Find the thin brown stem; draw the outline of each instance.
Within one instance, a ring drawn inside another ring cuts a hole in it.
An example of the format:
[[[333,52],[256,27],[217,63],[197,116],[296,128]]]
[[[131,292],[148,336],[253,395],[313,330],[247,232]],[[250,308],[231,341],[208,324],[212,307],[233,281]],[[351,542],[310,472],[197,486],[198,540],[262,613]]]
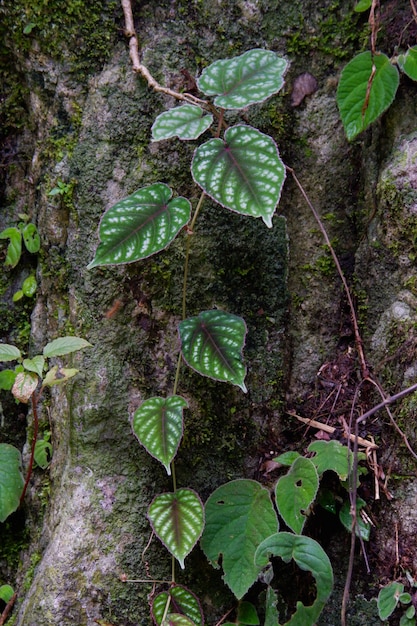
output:
[[[17,598],[17,594],[15,592],[12,597],[6,605],[1,615],[0,616],[0,626],[2,626],[6,621],[10,613]]]
[[[331,254],[338,273],[342,282],[350,310],[354,331],[356,348],[358,353],[362,376],[363,379],[369,379],[369,370],[366,361],[363,349],[363,344],[359,329],[356,313],[350,290],[336,254],[330,240],[326,230],[319,215],[292,168],[286,166],[286,168],[291,174],[304,199],[312,212]]]
[[[25,481],[22,493],[20,497],[20,505],[23,502],[31,476],[33,467],[35,450],[39,426],[38,411],[38,401],[42,390],[38,393],[34,392],[31,397],[31,401],[33,418],[33,434],[31,448],[31,452]]]
[[[210,108],[210,103],[194,96],[188,93],[180,93],[159,84],[151,74],[147,68],[141,63],[139,53],[139,45],[137,35],[135,30],[131,2],[130,0],[121,0],[121,4],[123,9],[125,20],[125,34],[129,39],[129,53],[132,64],[133,70],[141,75],[153,89],[157,92],[163,93],[172,97],[178,100],[193,104]]]

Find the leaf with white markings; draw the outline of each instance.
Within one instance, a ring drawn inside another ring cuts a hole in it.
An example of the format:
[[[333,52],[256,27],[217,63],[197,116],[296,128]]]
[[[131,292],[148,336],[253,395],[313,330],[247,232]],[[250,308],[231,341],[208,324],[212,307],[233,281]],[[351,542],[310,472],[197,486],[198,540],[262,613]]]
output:
[[[239,109],[247,107],[251,104],[261,102],[279,91],[284,83],[283,76],[287,67],[287,63],[285,59],[279,57],[272,51],[260,49],[254,49],[234,58],[215,61],[209,67],[205,68],[197,82],[199,89],[205,94],[210,96],[215,95],[214,104],[218,107],[226,109]]]
[[[180,323],[179,328],[183,356],[188,365],[201,374],[219,381],[230,382],[238,386],[245,392],[247,391],[244,381],[246,369],[243,363],[242,354],[246,333],[246,325],[243,319],[239,317],[220,310],[202,311],[198,316],[189,318]]]
[[[186,400],[179,396],[172,396],[167,398],[157,397],[151,398],[143,402],[141,406],[136,410],[133,418],[132,425],[134,433],[149,454],[161,462],[170,476],[171,472],[170,464],[176,454],[183,432],[183,409],[188,406]]]
[[[164,591],[158,594],[154,599],[152,605],[152,616],[158,626],[161,625],[165,609],[168,599],[170,599],[170,608],[174,609],[176,613],[188,617],[192,622],[198,626],[202,626],[204,622],[203,616],[200,604],[196,596],[186,588],[179,585],[173,585],[168,591]]]
[[[12,393],[15,398],[21,402],[26,404],[36,389],[39,381],[38,376],[34,373],[26,371],[17,373],[12,389]]]
[[[152,140],[157,141],[177,137],[183,140],[191,140],[197,138],[210,127],[213,122],[213,115],[205,113],[200,107],[190,104],[186,104],[181,106],[173,108],[158,115],[152,127]]]
[[[240,214],[261,217],[268,227],[272,227],[272,217],[278,204],[285,177],[285,167],[279,155],[278,149],[272,138],[249,126],[239,125],[227,129],[223,139],[212,139],[197,148],[193,158],[191,171],[195,182],[210,196],[221,205]]]
[[[191,207],[190,202],[181,196],[171,200],[172,190],[166,185],[162,183],[156,183],[147,187],[142,188],[113,206],[103,215],[100,225],[99,233],[101,242],[98,247],[94,258],[87,267],[90,269],[100,265],[129,263],[152,255],[166,248],[173,240],[190,219]]]
[[[191,551],[200,537],[204,526],[204,510],[201,501],[196,492],[186,488],[182,488],[173,493],[165,493],[155,497],[148,510],[148,518],[156,535],[178,561],[184,570],[184,559]]]

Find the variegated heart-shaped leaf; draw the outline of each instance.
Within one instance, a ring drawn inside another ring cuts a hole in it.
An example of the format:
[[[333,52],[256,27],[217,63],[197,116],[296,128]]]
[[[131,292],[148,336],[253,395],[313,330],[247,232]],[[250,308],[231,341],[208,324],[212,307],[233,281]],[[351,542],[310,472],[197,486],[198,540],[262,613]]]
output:
[[[186,488],[181,488],[172,493],[164,493],[155,497],[148,510],[148,517],[155,533],[168,550],[178,561],[184,570],[184,559],[189,554],[201,535],[204,525],[204,510],[200,498],[193,490]]]
[[[156,183],[147,187],[142,188],[113,206],[103,215],[100,225],[99,233],[101,242],[98,247],[94,258],[87,267],[90,269],[99,265],[128,263],[145,258],[162,250],[168,246],[190,219],[191,207],[190,202],[181,196],[171,200],[172,192],[168,186],[162,183]]]
[[[254,103],[261,102],[279,91],[284,83],[283,76],[287,67],[286,60],[277,56],[273,51],[261,49],[254,49],[234,58],[215,61],[209,67],[205,68],[197,82],[199,88],[205,95],[216,96],[213,103],[218,107],[229,109],[239,109],[244,108]]]
[[[170,464],[176,454],[183,432],[183,409],[189,405],[185,399],[179,396],[172,396],[167,398],[155,397],[146,400],[142,404],[135,412],[132,423],[133,430],[142,445],[145,447],[149,454],[161,462],[170,476],[171,472]]]
[[[239,317],[220,310],[202,311],[198,316],[186,319],[180,323],[179,328],[182,347],[182,353],[187,364],[201,374],[219,381],[230,382],[238,386],[245,392],[247,391],[244,381],[246,369],[243,363],[242,352],[246,334],[246,325],[243,319]]]
[[[205,113],[200,107],[190,104],[186,104],[171,109],[160,114],[156,119],[152,127],[152,140],[157,141],[177,137],[183,140],[191,140],[197,138],[210,127],[213,121],[213,115]]]
[[[194,180],[206,193],[223,206],[238,213],[255,217],[261,217],[268,227],[272,227],[272,218],[279,201],[285,177],[285,167],[279,155],[278,149],[272,138],[247,125],[238,125],[227,129],[223,139],[212,139],[197,148],[194,155],[191,169]]]

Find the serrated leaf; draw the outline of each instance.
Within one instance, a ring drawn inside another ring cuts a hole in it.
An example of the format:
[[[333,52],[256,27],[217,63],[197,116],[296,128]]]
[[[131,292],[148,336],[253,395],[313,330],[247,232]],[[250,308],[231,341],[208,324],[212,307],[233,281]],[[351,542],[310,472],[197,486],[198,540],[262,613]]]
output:
[[[37,253],[40,248],[40,239],[37,228],[33,223],[29,223],[24,227],[22,232],[23,238],[24,243],[27,250],[31,253]]]
[[[43,369],[45,361],[44,357],[41,355],[37,355],[30,359],[24,359],[22,363],[24,368],[29,371],[36,373],[41,378],[43,374]]]
[[[161,462],[170,476],[171,471],[170,464],[176,454],[183,432],[183,409],[188,406],[187,400],[179,396],[172,396],[167,398],[157,397],[151,398],[143,402],[141,406],[135,411],[132,423],[133,431],[141,444],[145,447],[149,454]]]
[[[128,263],[148,257],[166,248],[173,240],[190,219],[191,209],[190,202],[181,196],[171,200],[172,190],[166,185],[162,183],[156,183],[147,187],[142,188],[110,208],[103,216],[100,224],[99,233],[101,242],[98,247],[94,259],[86,268],[90,269],[99,265]]]
[[[0,445],[0,522],[4,522],[6,518],[18,508],[24,483],[23,477],[21,471],[21,457],[20,452],[13,446],[2,442]]]
[[[43,350],[44,357],[48,358],[60,356],[75,352],[88,347],[93,347],[90,343],[84,339],[73,336],[66,336],[64,337],[60,337],[46,344]]]
[[[0,343],[0,361],[5,362],[9,361],[18,360],[21,358],[21,352],[16,346],[9,344]]]
[[[417,81],[417,46],[413,46],[404,54],[399,55],[398,60],[398,64],[401,70],[408,76],[413,80]]]
[[[13,370],[5,369],[7,370],[2,370],[0,373],[0,389],[8,391],[12,389],[17,373]]]
[[[157,626],[161,626],[163,616],[168,599],[170,599],[170,604],[169,608],[175,613],[184,615],[191,620],[197,626],[203,626],[204,620],[200,604],[196,596],[191,591],[184,587],[179,585],[173,585],[168,591],[164,591],[158,594],[154,599],[152,605],[151,614]]]
[[[348,139],[351,140],[364,130],[381,115],[391,104],[395,96],[399,82],[399,74],[397,68],[392,65],[389,58],[381,53],[373,55],[368,51],[355,56],[345,67],[342,72],[337,91],[337,102],[345,131]]]
[[[196,139],[210,127],[213,122],[213,115],[205,113],[200,107],[189,104],[185,104],[180,106],[173,108],[158,115],[152,127],[152,137],[153,141],[158,141],[175,137],[184,140],[189,140]]]
[[[261,102],[279,91],[284,83],[283,76],[287,67],[287,63],[285,59],[279,57],[272,51],[261,49],[253,49],[237,57],[215,61],[209,67],[205,68],[197,82],[199,89],[205,94],[209,96],[215,95],[214,102],[215,106],[226,109],[239,109],[244,108],[254,103]]]
[[[259,546],[255,555],[255,563],[259,568],[268,565],[270,556],[277,556],[282,558],[287,564],[292,558],[302,570],[311,572],[315,579],[316,587],[316,598],[312,605],[305,606],[301,601],[297,601],[295,612],[285,626],[305,626],[314,624],[317,620],[331,594],[333,586],[333,571],[328,556],[317,542],[309,537],[285,532],[280,532],[264,540]]]
[[[21,402],[26,404],[36,389],[38,385],[39,379],[35,373],[26,371],[17,373],[12,389],[12,393],[15,398]]]
[[[272,217],[279,202],[282,188],[285,178],[285,167],[279,155],[278,149],[272,138],[247,125],[237,125],[227,129],[223,139],[212,139],[197,148],[194,155],[191,169],[194,180],[207,194],[224,207],[241,214],[256,217],[261,217],[268,227],[272,227]]]
[[[9,239],[9,243],[7,249],[5,263],[5,265],[14,268],[18,263],[21,257],[22,247],[22,237],[21,233],[18,229],[14,227],[10,227],[0,232],[0,239]]]
[[[14,594],[14,590],[13,589],[10,585],[6,584],[0,586],[0,599],[7,603],[10,601]]]
[[[275,488],[276,502],[279,513],[284,520],[288,527],[292,529],[296,534],[301,534],[306,520],[306,513],[316,496],[319,484],[319,480],[316,468],[312,461],[301,456],[295,460],[287,474],[278,480]]]
[[[192,489],[182,488],[173,493],[165,493],[155,497],[148,510],[148,518],[156,535],[178,561],[184,570],[184,559],[189,554],[201,535],[204,525],[204,510],[200,498]]]
[[[369,541],[370,537],[371,527],[369,523],[365,522],[359,514],[362,508],[366,507],[366,502],[362,499],[358,497],[356,503],[356,523],[355,532],[356,536],[361,537],[365,541]],[[339,518],[344,527],[351,533],[352,528],[352,519],[350,502],[345,500],[339,512]]]
[[[187,364],[201,374],[219,381],[228,381],[238,386],[245,392],[247,391],[244,381],[246,369],[243,363],[242,354],[247,329],[244,320],[239,317],[220,310],[203,311],[197,316],[186,319],[179,324],[182,354]]]
[[[274,462],[279,463],[284,466],[291,466],[295,460],[301,456],[298,452],[294,451],[288,451],[278,456],[273,459]]]
[[[205,504],[206,524],[200,544],[206,556],[214,567],[218,567],[221,559],[224,574],[223,579],[238,599],[242,598],[249,588],[256,580],[261,568],[254,563],[255,552],[260,543],[267,537],[277,532],[279,526],[277,517],[273,507],[269,492],[256,481],[247,479],[238,479],[225,484],[214,491]]]
[[[346,480],[352,468],[353,462],[353,453],[345,446],[335,440],[329,441],[315,441],[308,446],[308,451],[315,453],[311,460],[316,467],[319,475],[321,475],[326,471],[331,470],[338,474],[341,481]]]
[[[75,376],[80,370],[73,368],[62,368],[56,365],[49,370],[46,375],[42,382],[42,387],[49,386],[53,386],[67,382],[71,378]]]
[[[392,582],[387,585],[380,590],[377,600],[377,604],[379,616],[381,620],[386,620],[394,611],[398,604],[400,595],[404,592],[404,584],[397,582]]]
[[[35,295],[37,288],[37,282],[35,276],[31,275],[24,280],[24,281],[22,285],[22,290],[23,294],[27,297],[32,297]]]

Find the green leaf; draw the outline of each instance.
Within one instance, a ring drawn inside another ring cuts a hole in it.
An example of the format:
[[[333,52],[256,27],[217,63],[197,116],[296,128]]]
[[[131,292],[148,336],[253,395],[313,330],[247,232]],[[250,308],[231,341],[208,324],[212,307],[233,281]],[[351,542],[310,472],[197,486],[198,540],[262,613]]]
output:
[[[34,372],[41,378],[43,374],[43,369],[45,361],[44,357],[41,355],[37,355],[30,359],[24,359],[22,363],[25,369],[29,371]]]
[[[379,616],[381,620],[386,620],[394,611],[398,604],[400,595],[404,592],[404,584],[397,582],[392,582],[387,585],[380,590],[377,600],[377,604]]]
[[[178,561],[184,570],[184,559],[189,554],[201,535],[204,525],[204,510],[200,498],[192,489],[182,488],[173,493],[165,493],[155,497],[148,510],[148,517],[155,533],[168,550]]]
[[[20,230],[14,227],[10,227],[0,232],[0,239],[9,239],[9,244],[8,244],[5,262],[5,265],[14,268],[18,263],[20,259],[22,250],[22,242],[21,244],[22,236]]]
[[[268,585],[266,594],[265,611],[265,617],[264,626],[279,626],[279,617],[277,608],[277,604],[278,600],[276,592]]]
[[[38,376],[34,373],[26,371],[17,373],[12,389],[12,393],[15,398],[21,402],[26,404],[36,389],[39,381]]]
[[[44,357],[49,358],[54,357],[61,356],[78,351],[87,347],[92,347],[92,345],[87,341],[81,338],[73,336],[67,336],[63,337],[60,337],[52,341],[45,345],[43,352]]]
[[[162,619],[168,599],[170,597],[170,609],[174,609],[176,613],[184,615],[198,626],[203,626],[204,622],[203,615],[200,604],[197,598],[191,591],[184,587],[179,585],[174,585],[167,591],[163,591],[156,596],[152,604],[151,614],[157,626],[161,625]]]
[[[46,433],[43,439],[36,440],[34,455],[34,459],[36,463],[40,468],[45,469],[47,468],[50,462],[53,450],[51,443],[49,442],[49,438]]]
[[[13,589],[10,585],[5,584],[0,586],[0,599],[7,603],[10,601],[14,594],[14,590]]]
[[[407,76],[413,80],[417,81],[417,46],[412,47],[404,54],[399,55],[397,62],[400,68]]]
[[[172,460],[175,456],[183,433],[183,409],[188,406],[187,401],[179,396],[172,396],[165,399],[160,397],[151,398],[143,402],[141,406],[135,411],[132,423],[133,431],[140,442],[147,450],[149,454],[161,462],[170,476],[171,470],[170,465]]]
[[[58,366],[53,366],[47,373],[45,377],[42,382],[42,387],[49,386],[54,386],[60,384],[65,383],[71,378],[75,376],[80,370],[73,368],[62,368]]]
[[[260,622],[257,612],[253,604],[247,601],[241,601],[239,604],[237,614],[237,623],[250,626],[259,626]]]
[[[129,263],[152,255],[166,248],[173,240],[190,219],[191,209],[190,203],[186,198],[180,197],[170,200],[172,192],[168,186],[162,183],[156,183],[147,187],[142,188],[113,206],[103,215],[100,225],[99,233],[101,242],[98,246],[94,260],[86,267],[90,269],[99,265]]]
[[[289,451],[284,453],[273,459],[274,462],[279,463],[284,466],[291,466],[295,460],[301,456],[298,452],[294,451]]]
[[[22,290],[23,294],[27,297],[32,297],[35,295],[37,288],[37,282],[35,276],[31,275],[24,280],[24,281],[22,285]]]
[[[186,104],[173,108],[158,115],[152,127],[152,137],[153,141],[158,141],[171,138],[175,136],[183,140],[189,140],[196,139],[210,127],[213,122],[213,115],[205,113],[200,107],[189,104]]]
[[[237,57],[216,61],[204,69],[200,77],[197,81],[198,88],[205,94],[209,96],[215,95],[214,102],[215,106],[226,109],[239,109],[244,108],[254,103],[261,102],[279,91],[284,83],[283,76],[287,67],[287,63],[285,59],[279,57],[272,51],[260,49],[253,49]]]
[[[5,369],[0,372],[0,389],[9,391],[12,389],[17,373],[13,370]]]
[[[297,600],[296,611],[286,625],[291,626],[312,626],[316,622],[332,591],[333,585],[333,574],[331,565],[326,553],[316,541],[308,537],[285,532],[280,532],[264,540],[259,546],[255,555],[255,563],[259,568],[268,565],[270,556],[277,556],[282,558],[287,564],[292,558],[302,570],[311,572],[316,581],[316,598],[312,605],[306,606],[301,602]]]
[[[12,300],[13,302],[17,302],[23,298],[24,294],[22,290],[19,290],[13,294]]]
[[[16,346],[8,344],[0,343],[0,361],[4,362],[8,361],[19,360],[21,357],[21,352]]]
[[[343,69],[337,91],[337,102],[345,131],[348,139],[351,140],[363,131],[383,113],[391,104],[395,96],[399,82],[399,74],[397,68],[392,65],[389,58],[385,55],[380,53],[373,55],[368,51],[355,56]]]
[[[31,253],[37,253],[40,248],[40,239],[37,228],[33,223],[29,223],[24,227],[22,232],[23,238],[24,243],[27,250]]]
[[[406,613],[402,615],[400,619],[399,626],[416,626],[416,621],[414,616],[410,618],[407,614],[409,612],[407,611]],[[411,607],[409,608],[413,608],[415,607]]]
[[[276,501],[278,510],[288,527],[298,534],[302,532],[306,519],[306,513],[311,504],[314,500],[319,486],[319,479],[315,466],[311,460],[300,456],[295,460],[287,474],[278,480],[275,489]]]
[[[370,8],[372,4],[372,0],[359,0],[354,9],[355,12],[364,12],[368,10]]]
[[[341,481],[346,480],[352,468],[353,462],[353,453],[346,447],[336,440],[326,441],[320,440],[312,443],[308,446],[308,451],[316,454],[310,459],[316,467],[319,475],[321,475],[326,471],[331,470],[338,474]]]
[[[262,566],[255,565],[254,560],[255,551],[263,540],[278,530],[278,520],[272,504],[269,492],[256,481],[247,479],[238,479],[225,484],[214,491],[205,504],[206,524],[200,544],[206,556],[213,566],[217,568],[221,559],[224,575],[224,580],[238,599],[242,598],[249,588],[256,580]]]
[[[227,129],[223,140],[219,138],[212,139],[197,148],[194,155],[191,169],[194,180],[207,194],[224,207],[241,214],[256,217],[261,217],[268,227],[272,227],[272,217],[279,202],[282,188],[285,178],[285,167],[279,155],[278,149],[272,138],[249,126],[237,125]]]
[[[169,613],[166,618],[162,624],[162,626],[195,626],[194,622],[186,616],[178,613]]]
[[[182,354],[187,364],[201,374],[219,381],[228,381],[238,386],[245,392],[247,391],[244,381],[246,369],[243,363],[242,354],[246,333],[246,325],[243,319],[239,317],[220,310],[203,311],[196,317],[188,318],[179,324]]]
[[[355,534],[364,540],[369,542],[371,528],[370,524],[364,521],[360,515],[360,510],[366,506],[366,502],[362,499],[358,497],[356,503],[356,523]],[[352,516],[350,510],[350,502],[345,500],[339,512],[339,518],[344,527],[351,533],[352,528]]]
[[[4,522],[6,518],[18,508],[24,483],[23,477],[21,471],[21,457],[20,452],[13,446],[2,442],[0,445],[0,522]]]

